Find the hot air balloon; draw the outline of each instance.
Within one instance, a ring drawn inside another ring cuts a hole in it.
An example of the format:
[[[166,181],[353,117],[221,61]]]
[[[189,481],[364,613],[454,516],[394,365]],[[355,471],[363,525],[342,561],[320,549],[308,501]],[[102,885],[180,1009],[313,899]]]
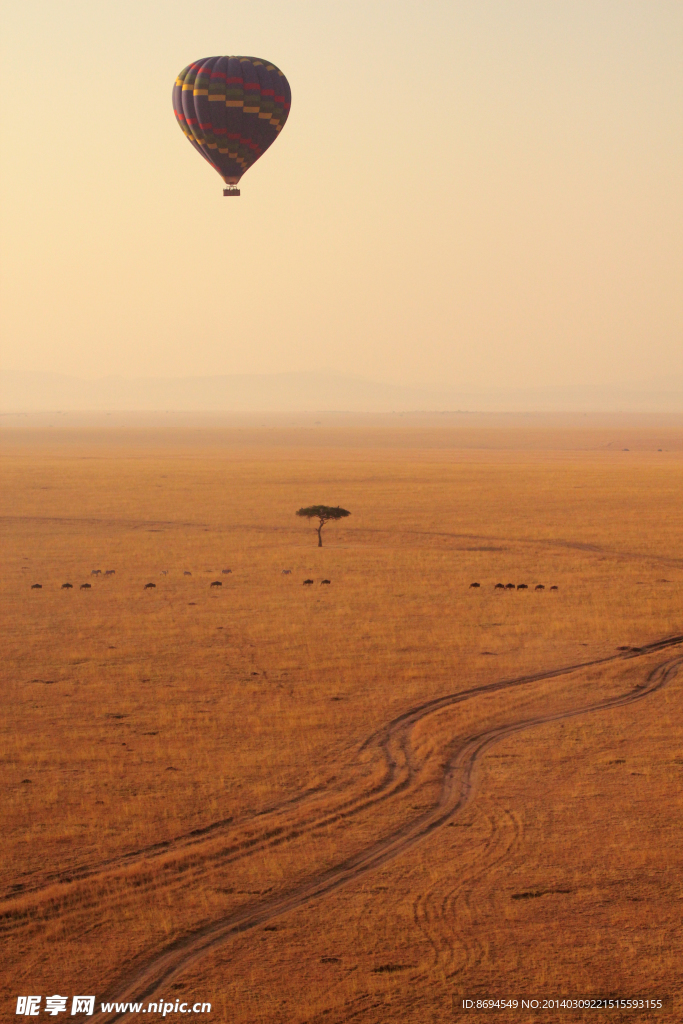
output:
[[[291,101],[291,90],[283,73],[272,63],[258,58],[241,56],[222,56],[201,59],[187,66],[177,77],[173,91],[173,107],[180,128],[191,143],[220,175],[228,187],[224,189],[224,196],[240,196],[240,190],[236,187],[242,176],[276,139],[288,117]]]

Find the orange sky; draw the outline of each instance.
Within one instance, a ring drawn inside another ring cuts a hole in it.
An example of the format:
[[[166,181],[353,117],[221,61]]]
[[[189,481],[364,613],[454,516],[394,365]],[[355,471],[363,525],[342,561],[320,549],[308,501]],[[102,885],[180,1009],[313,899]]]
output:
[[[682,381],[683,7],[679,0],[360,0],[182,4],[176,0],[123,0],[116,2],[22,0],[3,16],[3,364],[8,368],[84,375],[181,375],[326,370],[388,381],[461,388]],[[184,140],[173,119],[170,90],[177,71],[198,57],[230,53],[262,56],[280,65],[292,85],[292,114],[280,138],[243,180],[240,200],[223,199],[221,181]]]

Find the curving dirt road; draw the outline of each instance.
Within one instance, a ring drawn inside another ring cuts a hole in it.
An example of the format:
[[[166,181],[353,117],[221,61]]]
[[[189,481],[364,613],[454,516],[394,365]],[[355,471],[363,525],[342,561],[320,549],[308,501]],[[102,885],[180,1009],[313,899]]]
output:
[[[504,544],[507,550],[517,545],[523,547],[574,550],[609,558],[634,560],[676,567],[683,565],[683,557],[642,552],[637,552],[605,547],[597,544],[557,538],[517,537],[423,529],[372,527],[366,526],[354,532],[361,534],[440,538],[456,541],[484,544]],[[127,519],[104,517],[49,516],[39,515],[0,515],[0,524],[12,525],[24,523],[37,524],[55,524],[81,527],[85,526],[137,530],[195,529],[227,533],[243,532],[296,535],[301,531],[296,527],[259,526],[252,523],[233,523],[227,526],[196,520],[191,521],[143,519]]]
[[[491,746],[510,735],[547,723],[625,706],[642,700],[663,687],[675,676],[683,660],[683,652],[662,662],[650,671],[644,680],[622,694],[559,712],[514,720],[466,738],[452,753],[444,768],[439,796],[431,808],[347,860],[301,884],[291,892],[239,910],[175,942],[156,954],[101,999],[120,1003],[153,999],[175,978],[204,956],[243,932],[253,929],[351,883],[410,849],[447,823],[466,805],[475,787],[477,762]],[[683,635],[666,638],[608,657],[514,679],[501,681],[447,695],[410,709],[366,740],[361,749],[373,746],[380,748],[385,758],[386,770],[382,783],[360,798],[353,798],[321,816],[314,815],[306,824],[299,823],[295,833],[286,831],[276,839],[281,843],[292,836],[321,826],[321,821],[329,822],[367,807],[376,800],[385,799],[404,788],[414,773],[410,751],[410,735],[415,724],[443,709],[488,692],[500,691],[576,672],[591,666],[649,655],[683,645]],[[121,1012],[94,1015],[93,1021],[110,1024],[129,1015]]]

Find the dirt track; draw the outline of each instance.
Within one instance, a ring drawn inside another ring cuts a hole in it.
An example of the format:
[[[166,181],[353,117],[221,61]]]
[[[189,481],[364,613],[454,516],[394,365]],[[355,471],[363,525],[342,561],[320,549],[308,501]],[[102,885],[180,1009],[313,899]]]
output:
[[[175,978],[208,953],[241,934],[353,882],[396,857],[449,822],[466,805],[476,785],[476,765],[482,754],[501,739],[535,726],[632,704],[659,690],[675,676],[683,659],[683,654],[666,659],[651,669],[643,681],[620,695],[546,715],[511,721],[463,740],[444,766],[440,794],[434,805],[397,830],[324,873],[313,877],[287,894],[239,910],[175,942],[153,956],[101,998],[103,1002],[126,1002],[152,999]],[[220,856],[222,861],[253,853],[257,849],[280,843],[356,813],[405,789],[414,773],[410,752],[410,734],[416,723],[446,708],[485,693],[510,689],[576,672],[589,667],[651,655],[683,644],[683,636],[673,636],[611,656],[519,678],[497,682],[447,695],[406,711],[364,742],[361,749],[372,747],[381,751],[387,764],[382,783],[361,795],[345,794],[340,786],[336,805],[312,813],[294,829],[282,827],[270,833],[264,820],[265,832],[247,845],[230,847]],[[110,1024],[129,1015],[121,1012],[94,1015],[93,1021]],[[199,834],[176,839],[179,844],[200,840]],[[81,870],[90,874],[99,870],[93,865]],[[228,822],[216,824],[216,828],[228,828]],[[146,851],[138,851],[137,856],[144,859]]]
[[[358,538],[367,535],[384,535],[438,539],[455,542],[456,550],[464,543],[505,545],[500,550],[517,547],[573,550],[600,557],[621,560],[626,559],[676,568],[683,565],[683,558],[679,557],[627,550],[560,538],[517,537],[511,540],[509,536],[491,534],[465,533],[439,530],[395,529],[365,526],[354,532]],[[0,524],[8,525],[25,524],[47,524],[64,526],[106,528],[120,530],[164,530],[193,529],[223,533],[253,533],[298,535],[301,528],[287,527],[261,526],[248,522],[217,526],[212,523],[199,520],[163,520],[155,519],[26,515],[0,515]],[[465,546],[463,550],[479,550]]]

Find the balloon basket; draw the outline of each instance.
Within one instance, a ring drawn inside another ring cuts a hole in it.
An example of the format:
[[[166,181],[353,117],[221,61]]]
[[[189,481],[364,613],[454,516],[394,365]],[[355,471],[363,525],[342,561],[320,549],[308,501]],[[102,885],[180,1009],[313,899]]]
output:
[[[223,189],[223,196],[240,196],[240,189],[236,187],[228,187]]]

